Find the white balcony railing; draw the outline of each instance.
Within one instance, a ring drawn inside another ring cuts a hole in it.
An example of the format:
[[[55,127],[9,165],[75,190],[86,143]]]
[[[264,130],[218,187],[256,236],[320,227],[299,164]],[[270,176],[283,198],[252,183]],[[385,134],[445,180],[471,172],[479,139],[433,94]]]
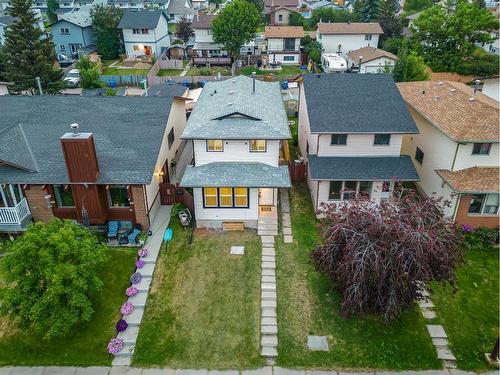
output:
[[[16,206],[12,207],[0,207],[0,224],[21,224],[25,218],[29,216],[30,212],[29,207],[27,203],[26,198],[23,198]]]

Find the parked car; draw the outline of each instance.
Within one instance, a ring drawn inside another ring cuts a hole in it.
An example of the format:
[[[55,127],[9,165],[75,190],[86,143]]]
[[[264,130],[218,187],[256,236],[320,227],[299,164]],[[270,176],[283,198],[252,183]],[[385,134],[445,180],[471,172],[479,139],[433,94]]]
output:
[[[76,87],[79,85],[80,81],[80,73],[79,69],[71,69],[63,80],[67,83],[68,87]]]

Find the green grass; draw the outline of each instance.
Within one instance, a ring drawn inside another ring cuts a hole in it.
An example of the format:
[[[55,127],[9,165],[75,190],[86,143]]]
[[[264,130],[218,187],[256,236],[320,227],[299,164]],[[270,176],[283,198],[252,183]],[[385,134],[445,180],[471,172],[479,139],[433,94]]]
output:
[[[176,30],[176,24],[174,23],[169,23],[168,26],[168,32],[174,34],[175,34]]]
[[[113,76],[122,75],[139,75],[146,76],[150,70],[146,69],[126,69],[114,67],[106,67],[103,72],[102,75],[115,75]]]
[[[239,74],[250,76],[255,71],[257,75],[265,75],[270,74],[275,75],[278,80],[282,80],[287,78],[291,76],[295,76],[299,74],[306,72],[300,69],[299,65],[282,65],[282,71],[272,71],[262,70],[258,69],[253,66],[249,66],[243,67],[239,69]]]
[[[205,368],[216,369],[257,367],[263,365],[260,355],[259,327],[260,317],[260,241],[254,232],[229,232],[197,231],[194,235],[192,244],[189,246],[189,232],[181,228],[177,218],[173,218],[172,227],[174,231],[173,241],[161,252],[157,263],[150,295],[141,327],[132,365],[143,367]],[[245,245],[245,256],[229,255],[230,245]]]
[[[457,290],[455,294],[451,285],[436,282],[431,284],[432,300],[436,307],[436,311],[439,323],[443,324],[450,342],[450,347],[457,359],[457,364],[460,369],[479,371],[488,369],[484,354],[491,351],[498,336],[499,326],[499,253],[498,248],[485,248],[481,250],[465,250],[464,264],[460,266],[456,273],[457,281]]]
[[[157,76],[179,76],[180,74],[183,70],[175,69],[160,69],[157,74]]]
[[[227,76],[231,75],[231,69],[228,65],[228,67],[210,67],[212,68],[200,67],[193,66],[187,71],[187,76],[209,76],[207,75],[215,76],[220,72],[222,76]]]
[[[307,187],[303,186],[292,187],[290,198],[294,244],[283,244],[280,235],[276,246],[277,257],[279,346],[278,365],[290,367],[328,368],[370,368],[399,370],[404,369],[432,369],[441,367],[421,316],[415,307],[404,313],[396,320],[386,325],[381,318],[373,316],[345,317],[339,312],[340,294],[332,290],[328,280],[315,271],[309,256],[310,252],[319,241],[317,226]],[[325,335],[329,337],[330,352],[310,352],[307,348],[307,335]]]
[[[134,269],[134,260],[136,256],[136,248],[110,248],[110,261],[105,265],[100,273],[104,285],[100,292],[96,292],[93,297],[95,311],[91,321],[86,326],[77,328],[66,337],[47,341],[35,334],[30,330],[23,330],[17,327],[13,321],[6,317],[0,317],[0,366],[9,365],[40,366],[51,365],[69,365],[90,366],[94,365],[109,366],[112,359],[105,349],[109,341],[116,333],[115,325],[120,316],[119,309],[125,298],[124,291],[129,284],[128,280]]]
[[[288,141],[290,154],[290,157],[292,161],[296,159],[297,159],[299,151],[298,140],[298,119],[295,117],[288,117],[288,122],[292,121],[294,123],[291,125],[289,125],[292,136],[292,139]],[[297,142],[297,144],[294,143]]]

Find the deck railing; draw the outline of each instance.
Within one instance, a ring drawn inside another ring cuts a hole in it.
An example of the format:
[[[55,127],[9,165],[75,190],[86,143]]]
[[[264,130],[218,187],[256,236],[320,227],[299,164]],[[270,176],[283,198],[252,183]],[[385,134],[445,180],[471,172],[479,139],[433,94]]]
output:
[[[30,215],[30,210],[25,197],[16,206],[12,207],[0,207],[0,224],[21,224],[26,217]]]

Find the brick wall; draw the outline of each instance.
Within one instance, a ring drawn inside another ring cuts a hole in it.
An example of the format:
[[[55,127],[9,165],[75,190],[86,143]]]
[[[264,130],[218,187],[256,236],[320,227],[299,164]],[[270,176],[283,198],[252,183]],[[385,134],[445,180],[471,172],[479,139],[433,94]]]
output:
[[[499,215],[489,215],[485,216],[475,215],[469,215],[468,212],[471,200],[471,195],[461,195],[455,221],[459,225],[468,224],[474,227],[482,227],[495,228],[499,226]]]
[[[142,185],[131,185],[130,188],[131,196],[134,203],[133,207],[134,207],[135,218],[137,223],[141,224],[143,231],[146,231],[149,227],[149,220],[148,213],[146,205],[144,190]]]
[[[43,188],[42,190],[42,185],[30,185],[30,187],[26,190],[24,192],[34,221],[39,221],[47,223],[53,219],[54,215],[52,209],[47,207],[47,201],[44,197],[48,194]]]

